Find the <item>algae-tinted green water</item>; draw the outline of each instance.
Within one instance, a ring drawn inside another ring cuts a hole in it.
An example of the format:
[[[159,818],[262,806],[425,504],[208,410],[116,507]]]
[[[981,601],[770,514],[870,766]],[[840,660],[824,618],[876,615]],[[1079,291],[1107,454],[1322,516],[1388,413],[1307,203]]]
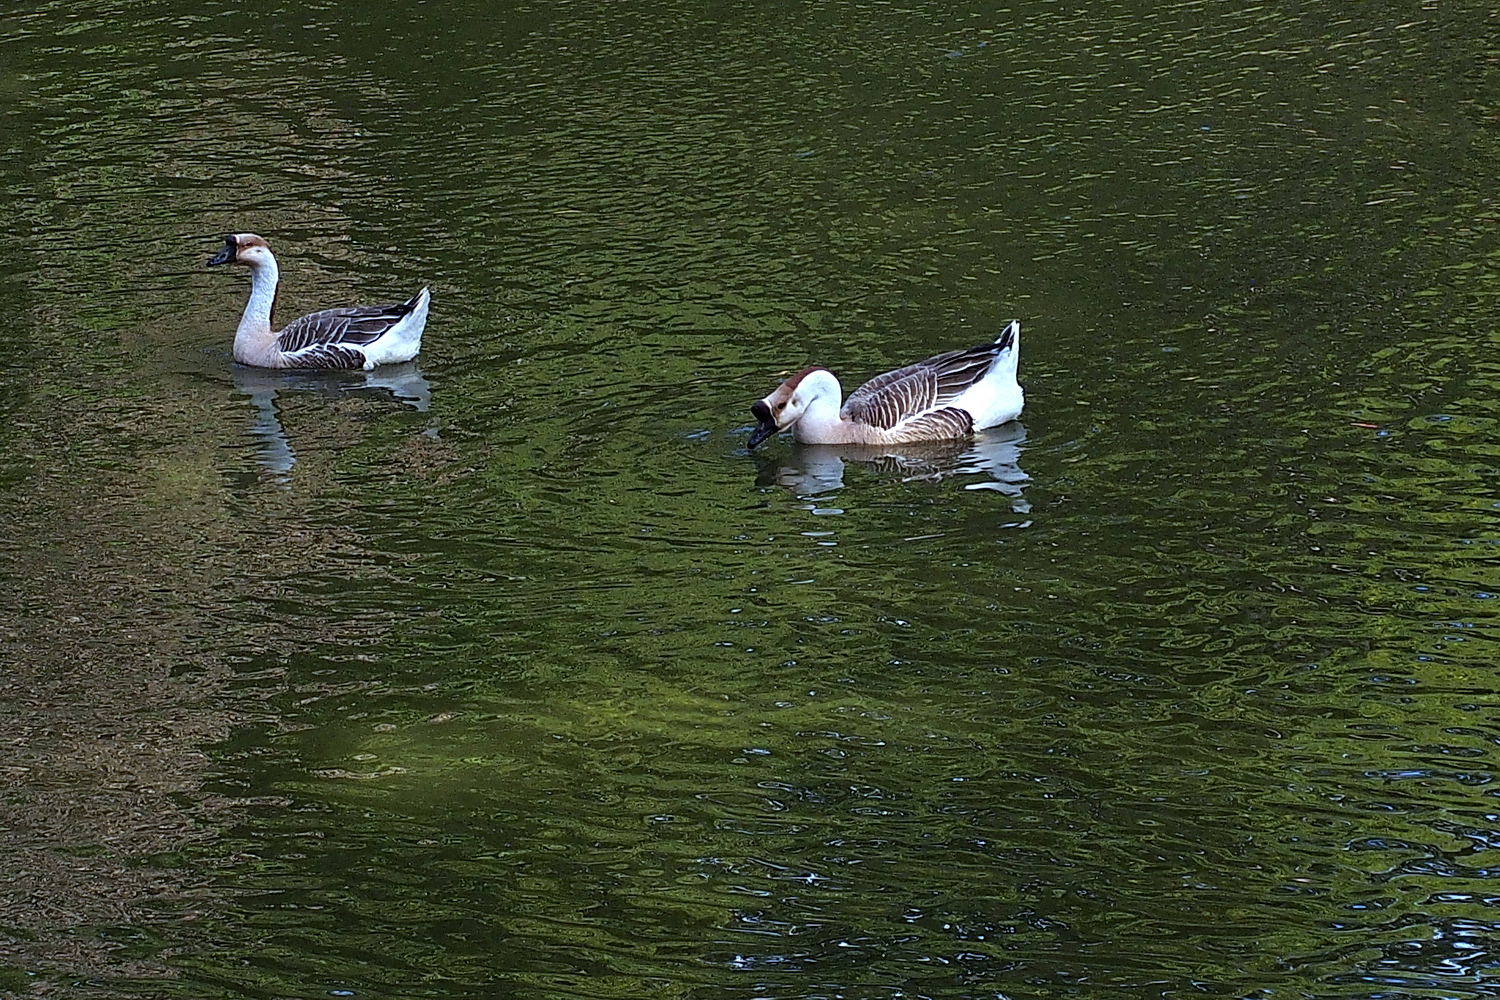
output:
[[[868,4],[198,5],[164,2],[49,5],[0,19],[0,218],[0,658],[2,662],[0,992],[19,996],[406,997],[1489,997],[1496,977],[1496,594],[1500,592],[1496,171],[1500,166],[1500,19],[1427,5]],[[774,441],[748,454],[749,403],[808,362],[859,379],[990,335],[1014,316],[1023,322],[1024,417],[968,446],[871,462]],[[239,371],[227,351],[247,282],[203,265],[227,231],[264,234],[280,254],[283,314],[434,289],[425,349],[415,365],[364,377]]]

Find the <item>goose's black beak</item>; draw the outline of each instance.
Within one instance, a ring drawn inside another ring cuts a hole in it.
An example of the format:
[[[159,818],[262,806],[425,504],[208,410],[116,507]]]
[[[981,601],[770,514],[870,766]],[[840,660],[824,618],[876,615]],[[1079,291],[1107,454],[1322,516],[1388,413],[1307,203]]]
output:
[[[234,236],[225,236],[225,247],[218,253],[209,259],[208,266],[212,267],[232,263],[236,260],[237,244]]]
[[[775,435],[779,429],[769,407],[764,400],[759,400],[750,407],[751,412],[759,424],[748,440],[748,448],[752,450],[765,440]]]

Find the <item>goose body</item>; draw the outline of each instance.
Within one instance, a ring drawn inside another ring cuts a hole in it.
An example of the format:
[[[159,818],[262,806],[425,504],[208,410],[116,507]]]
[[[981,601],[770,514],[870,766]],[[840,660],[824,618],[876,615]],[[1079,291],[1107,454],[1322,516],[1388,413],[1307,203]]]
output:
[[[224,249],[209,260],[209,266],[240,264],[250,268],[252,281],[250,297],[235,334],[233,359],[241,364],[264,368],[337,369],[372,369],[378,365],[408,361],[417,355],[428,312],[430,295],[426,287],[401,304],[382,306],[359,306],[330,309],[301,316],[279,331],[271,329],[279,282],[279,269],[269,246],[262,237],[252,234],[226,235]]]
[[[1018,418],[1025,399],[1016,378],[1020,344],[1020,321],[1012,321],[991,344],[947,352],[878,376],[856,389],[841,406],[842,390],[837,378],[824,367],[812,366],[788,378],[772,393],[750,407],[759,424],[747,443],[751,449],[780,431],[791,430],[797,442],[812,444],[908,444],[965,437],[976,431]]]

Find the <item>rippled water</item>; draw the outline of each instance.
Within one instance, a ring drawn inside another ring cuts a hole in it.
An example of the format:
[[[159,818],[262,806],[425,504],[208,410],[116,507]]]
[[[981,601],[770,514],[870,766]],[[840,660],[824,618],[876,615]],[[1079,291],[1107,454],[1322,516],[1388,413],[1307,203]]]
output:
[[[1500,551],[1495,170],[1500,163],[1495,14],[1421,5],[736,4],[190,5],[161,2],[46,5],[0,19],[0,134],[8,239],[0,243],[0,658],[6,665],[0,992],[29,996],[358,997],[1488,997],[1497,974],[1495,638]],[[908,360],[982,339],[1014,316],[1025,326],[1023,420],[963,446],[888,457],[772,442],[747,454],[748,403],[813,360],[855,382]],[[285,314],[434,287],[432,320],[417,363],[368,376],[255,373],[231,365],[228,349],[246,282],[202,266],[226,231],[260,231],[280,252]]]

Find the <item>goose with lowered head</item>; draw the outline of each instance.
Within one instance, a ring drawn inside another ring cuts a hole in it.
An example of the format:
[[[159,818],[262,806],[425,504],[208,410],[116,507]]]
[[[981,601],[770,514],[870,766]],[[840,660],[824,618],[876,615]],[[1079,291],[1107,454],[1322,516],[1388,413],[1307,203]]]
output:
[[[787,378],[774,392],[753,404],[751,410],[758,423],[747,444],[752,449],[777,432],[791,430],[796,441],[809,444],[851,444],[898,445],[965,437],[978,430],[1002,424],[1021,415],[1024,394],[1016,379],[1020,342],[1020,321],[1011,321],[994,341],[964,350],[950,351],[877,376],[855,390],[841,406],[842,388],[833,373],[820,366],[809,367]]]
[[[358,306],[329,309],[302,316],[276,332],[272,326],[279,282],[278,265],[265,238],[249,233],[225,236],[225,247],[208,261],[209,267],[236,263],[250,268],[252,282],[249,301],[238,326],[232,350],[235,362],[263,368],[336,369],[372,369],[379,365],[408,361],[417,355],[428,312],[430,294],[425,287],[403,303],[383,306]]]

